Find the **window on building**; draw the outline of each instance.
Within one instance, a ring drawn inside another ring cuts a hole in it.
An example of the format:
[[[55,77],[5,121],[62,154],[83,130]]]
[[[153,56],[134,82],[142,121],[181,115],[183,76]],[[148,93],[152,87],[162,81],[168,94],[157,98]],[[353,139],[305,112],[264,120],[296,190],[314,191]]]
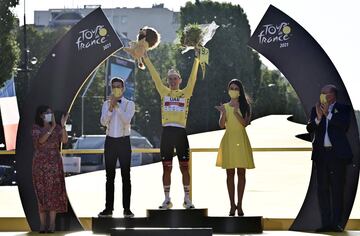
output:
[[[120,17],[118,16],[113,16],[113,24],[115,25],[119,25],[120,23]]]
[[[123,24],[127,23],[127,16],[121,16],[121,23]]]
[[[172,24],[179,24],[180,20],[180,14],[177,12],[173,12],[173,15]]]

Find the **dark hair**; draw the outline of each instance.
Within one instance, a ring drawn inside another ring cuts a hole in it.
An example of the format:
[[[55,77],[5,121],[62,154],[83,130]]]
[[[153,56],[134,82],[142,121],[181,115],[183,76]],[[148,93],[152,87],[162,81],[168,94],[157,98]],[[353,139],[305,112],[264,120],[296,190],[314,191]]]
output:
[[[111,85],[115,82],[121,82],[123,87],[124,87],[125,84],[123,79],[119,77],[113,77],[111,80]]]
[[[250,115],[250,106],[247,100],[245,92],[242,84],[240,80],[236,79],[232,79],[228,84],[228,89],[232,83],[238,86],[239,88],[240,95],[238,99],[239,103],[239,107],[243,117],[245,118],[246,115]]]
[[[35,124],[40,125],[38,126],[43,127],[44,125],[44,121],[42,117],[40,116],[44,113],[49,109],[52,109],[49,106],[45,105],[41,105],[37,107],[35,117]]]

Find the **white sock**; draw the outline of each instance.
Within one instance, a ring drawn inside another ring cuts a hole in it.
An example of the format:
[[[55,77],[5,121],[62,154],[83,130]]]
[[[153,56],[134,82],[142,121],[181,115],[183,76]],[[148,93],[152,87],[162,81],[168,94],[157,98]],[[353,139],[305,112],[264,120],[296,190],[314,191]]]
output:
[[[186,202],[191,202],[190,197],[190,185],[184,185],[184,191],[185,195],[184,200]]]
[[[170,201],[170,185],[165,186],[164,184],[163,189],[164,187],[165,201]]]

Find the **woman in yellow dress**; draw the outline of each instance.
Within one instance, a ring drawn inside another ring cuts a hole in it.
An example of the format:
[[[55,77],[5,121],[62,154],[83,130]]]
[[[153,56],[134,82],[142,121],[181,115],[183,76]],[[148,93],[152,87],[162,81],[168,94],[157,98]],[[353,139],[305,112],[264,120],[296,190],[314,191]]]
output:
[[[242,202],[245,186],[245,170],[255,168],[253,159],[252,150],[245,128],[250,122],[250,118],[251,114],[250,110],[250,106],[246,98],[242,84],[238,79],[232,79],[228,85],[228,93],[231,99],[229,102],[215,107],[220,113],[219,126],[226,129],[225,133],[221,141],[217,157],[216,165],[226,170],[227,178],[227,186],[230,202],[230,209],[229,216],[234,216],[237,209],[239,217],[244,215],[242,208]],[[238,181],[237,189],[238,195],[238,202],[236,206],[235,202],[235,186],[234,181],[235,173],[235,169],[237,169]]]

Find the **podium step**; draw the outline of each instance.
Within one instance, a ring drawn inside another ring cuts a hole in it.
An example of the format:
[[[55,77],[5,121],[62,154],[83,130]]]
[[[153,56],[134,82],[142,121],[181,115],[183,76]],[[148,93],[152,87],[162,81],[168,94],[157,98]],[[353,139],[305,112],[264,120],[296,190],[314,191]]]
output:
[[[184,210],[176,209],[174,210],[147,210],[147,217],[139,218],[92,218],[92,229],[94,233],[111,233],[111,229],[120,228],[131,230],[137,228],[162,228],[166,229],[195,228],[211,228],[214,233],[223,234],[257,233],[261,233],[263,230],[262,216],[240,217],[207,217],[208,213],[207,209],[196,209]]]
[[[155,227],[150,225],[148,218],[103,218],[93,217],[92,220],[92,231],[95,233],[111,233],[111,230],[115,228],[121,227],[122,228],[127,228],[132,229],[130,228],[145,227],[143,228],[150,227]]]
[[[263,224],[262,217],[260,216],[249,216],[245,217],[207,217],[207,225],[212,227],[214,233],[225,234],[251,233],[262,233],[263,229]]]
[[[130,229],[126,228],[116,228],[111,230],[111,236],[169,236],[167,235],[176,236],[212,236],[212,229],[210,228],[134,228]]]
[[[147,217],[151,223],[152,226],[157,227],[170,227],[174,228],[179,227],[206,227],[207,225],[205,220],[208,215],[208,209],[178,209],[170,210],[148,209],[147,212]]]

